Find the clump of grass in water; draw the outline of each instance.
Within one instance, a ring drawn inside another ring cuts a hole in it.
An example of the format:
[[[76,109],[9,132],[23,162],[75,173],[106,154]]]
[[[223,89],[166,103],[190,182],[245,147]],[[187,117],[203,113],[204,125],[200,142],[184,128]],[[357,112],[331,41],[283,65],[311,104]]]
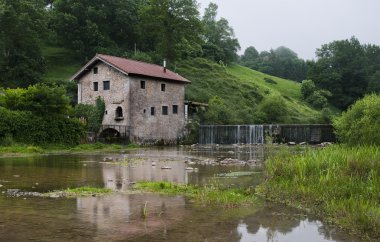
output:
[[[293,206],[307,208],[336,223],[341,226],[376,239],[380,238],[380,147],[358,147],[332,146],[321,150],[307,150],[305,154],[272,157],[266,161],[265,168],[268,180],[257,189],[260,194],[272,200],[283,202]]]
[[[107,194],[112,192],[112,190],[107,188],[100,188],[90,187],[84,186],[86,187],[70,188],[69,188],[63,191],[65,193],[69,196],[73,195],[74,196],[82,196],[91,195],[98,194],[96,195],[103,194]]]
[[[236,207],[252,203],[256,200],[252,189],[238,189],[224,188],[216,185],[202,186],[188,185],[178,184],[166,182],[140,182],[135,185],[135,189],[152,192],[157,192],[170,195],[184,195],[188,197],[193,201],[200,204],[207,205],[213,205],[227,207]]]

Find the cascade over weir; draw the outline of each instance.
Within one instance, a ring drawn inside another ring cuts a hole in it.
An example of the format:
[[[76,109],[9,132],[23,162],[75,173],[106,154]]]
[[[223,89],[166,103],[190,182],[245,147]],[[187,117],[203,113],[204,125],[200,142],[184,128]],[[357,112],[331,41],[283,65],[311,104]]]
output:
[[[335,142],[336,138],[334,134],[332,125],[328,124],[272,124],[268,125],[200,125],[199,132],[199,144],[263,144],[270,141],[268,139],[276,143],[282,143],[293,142],[297,143],[306,142],[311,144],[315,144],[325,142]]]

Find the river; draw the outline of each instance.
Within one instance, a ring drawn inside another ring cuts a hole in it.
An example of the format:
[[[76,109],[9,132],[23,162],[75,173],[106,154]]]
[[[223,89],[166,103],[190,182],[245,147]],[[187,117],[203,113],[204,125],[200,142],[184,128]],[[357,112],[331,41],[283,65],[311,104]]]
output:
[[[360,241],[360,239],[350,236],[345,232],[330,226],[299,210],[263,201],[248,207],[226,209],[210,206],[200,206],[192,203],[182,196],[166,196],[147,193],[125,194],[136,181],[166,181],[189,184],[205,184],[216,183],[228,186],[255,186],[263,180],[262,166],[263,160],[268,154],[264,146],[203,146],[192,148],[177,147],[167,148],[144,148],[116,153],[100,154],[43,155],[28,157],[14,157],[0,158],[0,241],[221,241]],[[111,195],[95,197],[63,198],[13,197],[6,192],[10,189],[17,189],[21,191],[42,192],[72,188],[82,186],[104,187],[119,191]],[[247,172],[253,172],[248,176],[230,176],[231,172]],[[141,210],[147,204],[147,217],[143,218]]]

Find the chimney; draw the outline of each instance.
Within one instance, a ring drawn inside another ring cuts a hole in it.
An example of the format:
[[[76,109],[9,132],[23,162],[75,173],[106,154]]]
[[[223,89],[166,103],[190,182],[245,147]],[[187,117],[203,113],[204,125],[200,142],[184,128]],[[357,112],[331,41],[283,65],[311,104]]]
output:
[[[163,65],[163,70],[165,74],[166,72],[166,61],[164,58]]]

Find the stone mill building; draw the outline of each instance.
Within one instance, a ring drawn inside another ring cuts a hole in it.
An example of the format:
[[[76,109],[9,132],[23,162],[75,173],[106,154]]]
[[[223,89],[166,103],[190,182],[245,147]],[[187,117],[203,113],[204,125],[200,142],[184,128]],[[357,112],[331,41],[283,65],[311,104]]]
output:
[[[153,143],[158,141],[171,142],[175,142],[184,135],[185,125],[185,103],[184,105],[185,86],[191,82],[179,75],[161,66],[108,55],[98,54],[93,58],[70,79],[77,81],[78,87],[78,103],[89,104],[95,104],[97,98],[100,97],[104,100],[106,106],[101,129],[98,135],[103,136],[107,135],[115,137],[125,137],[134,142]]]

